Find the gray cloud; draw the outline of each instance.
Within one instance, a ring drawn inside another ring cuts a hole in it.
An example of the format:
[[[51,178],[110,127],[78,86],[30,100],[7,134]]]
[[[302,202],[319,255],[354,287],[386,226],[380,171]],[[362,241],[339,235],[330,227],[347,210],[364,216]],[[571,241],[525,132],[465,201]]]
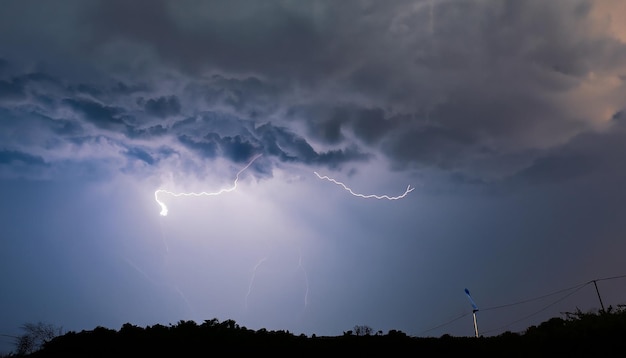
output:
[[[20,100],[26,97],[23,87],[20,83],[16,83],[15,81],[0,81],[0,100],[6,99],[9,100]]]
[[[338,169],[340,164],[374,155],[388,159],[390,169],[442,169],[479,180],[493,180],[524,171],[549,151],[607,122],[606,113],[625,108],[618,94],[624,94],[622,73],[626,46],[605,31],[596,31],[591,17],[593,2],[579,1],[546,3],[541,1],[507,2],[443,1],[340,2],[289,3],[281,2],[210,2],[200,4],[192,1],[82,2],[59,8],[57,23],[80,24],[86,29],[81,36],[68,36],[36,66],[38,73],[57,71],[67,82],[60,85],[66,95],[63,99],[39,89],[41,81],[13,76],[0,81],[0,95],[15,101],[35,98],[51,109],[59,101],[101,129],[118,132],[130,139],[168,138],[208,157],[224,155],[238,162],[255,147],[282,160],[295,160],[310,164],[327,164]],[[36,23],[29,30],[11,20],[2,25],[15,34],[22,32],[30,45],[28,49],[0,36],[9,49],[3,58],[31,56],[49,38],[36,32],[46,30],[48,25]],[[27,19],[38,19],[42,13],[15,2],[8,13]],[[83,69],[69,77],[54,58]],[[13,67],[5,60],[4,71]]]
[[[131,138],[137,138],[150,139],[150,138],[162,136],[168,133],[168,129],[162,125],[158,125],[152,126],[145,128],[138,128],[134,127],[130,127],[127,135]]]
[[[622,163],[621,159],[626,150],[626,122],[618,115],[613,119],[611,129],[603,132],[587,133],[580,134],[564,145],[544,153],[540,157],[536,158],[530,166],[508,180],[516,184],[531,184],[535,185],[558,184],[575,181],[592,179],[602,183],[607,180],[614,181],[620,181],[626,178],[626,167]]]
[[[347,163],[367,161],[372,155],[353,143],[335,141],[336,148],[315,149],[304,136],[289,128],[289,123],[299,119],[283,119],[259,114],[273,113],[271,98],[281,98],[274,92],[265,93],[265,89],[272,88],[272,84],[252,77],[242,80],[213,77],[196,85],[184,84],[182,95],[153,95],[160,90],[138,83],[114,81],[94,84],[57,80],[49,75],[37,72],[13,76],[22,96],[7,103],[3,110],[11,121],[5,122],[7,128],[37,128],[37,140],[30,141],[19,137],[12,138],[6,143],[13,148],[31,147],[53,161],[74,161],[83,162],[94,159],[106,166],[125,160],[130,163],[137,160],[152,166],[159,165],[160,159],[187,148],[191,156],[183,161],[187,163],[197,161],[194,165],[185,164],[181,168],[201,167],[202,160],[223,157],[235,163],[244,163],[257,154],[264,154],[267,159],[252,168],[262,177],[271,174],[270,157],[277,161],[340,168]],[[201,111],[189,105],[198,99],[206,106],[213,107],[212,111]],[[133,167],[120,162],[112,166],[131,174]],[[277,119],[282,125],[273,124],[269,118]],[[68,148],[80,148],[80,155]],[[155,143],[144,142],[157,139]]]
[[[172,95],[172,96],[153,98],[146,100],[140,97],[137,102],[139,105],[143,106],[147,114],[155,116],[161,118],[165,118],[179,114],[181,110],[181,105],[177,97]]]
[[[124,153],[128,156],[142,161],[150,165],[152,165],[156,163],[156,159],[145,150],[141,148],[137,147],[132,147],[134,148],[130,148]]]
[[[37,166],[46,165],[46,163],[42,157],[33,155],[27,153],[11,150],[0,150],[0,164],[10,164],[14,163],[19,162],[30,165],[35,165]]]
[[[75,99],[69,98],[63,100],[62,103],[78,112],[87,121],[92,123],[101,128],[121,131],[123,132],[126,128],[126,123],[120,116],[122,109],[108,106],[86,99]]]

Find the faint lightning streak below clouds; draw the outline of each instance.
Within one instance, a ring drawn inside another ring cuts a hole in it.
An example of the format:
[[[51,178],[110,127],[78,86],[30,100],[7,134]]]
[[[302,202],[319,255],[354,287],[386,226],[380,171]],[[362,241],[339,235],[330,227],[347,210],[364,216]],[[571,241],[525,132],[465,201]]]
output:
[[[353,192],[352,190],[343,183],[331,178],[327,176],[322,176],[316,172],[313,173],[320,179],[324,179],[334,183],[343,187],[343,188],[354,196],[365,198],[373,198],[381,200],[382,199],[393,200],[397,200],[405,197],[409,193],[415,189],[410,187],[408,184],[406,191],[401,195],[393,197],[386,195],[376,195],[372,194],[366,195]]]
[[[152,284],[156,286],[164,285],[165,286],[169,286],[169,285],[159,282],[147,275],[144,271],[139,268],[140,267],[128,258],[124,258],[127,264],[134,268],[138,272],[148,281]],[[177,292],[186,304],[188,310],[189,310],[193,315],[194,311],[187,298],[177,285],[172,285]]]
[[[252,275],[249,286],[248,291],[245,298],[245,308],[247,311],[248,303],[248,298],[251,293],[255,278],[258,267],[265,261],[266,261],[267,257],[263,257],[265,258],[260,259],[258,263],[254,266]]]
[[[308,305],[308,300],[309,288],[308,277],[307,273],[302,264],[302,256],[300,251],[299,262],[298,267],[301,269],[304,274],[306,289],[304,299],[304,306],[305,310]]]
[[[216,196],[221,194],[225,192],[229,192],[233,191],[237,188],[237,184],[239,179],[239,175],[249,167],[255,160],[259,158],[263,154],[259,154],[254,157],[251,160],[248,164],[237,173],[232,187],[223,189],[217,192],[202,192],[198,193],[194,192],[188,192],[176,193],[163,189],[159,189],[155,191],[155,199],[161,208],[160,216],[167,216],[168,212],[167,206],[163,202],[158,199],[158,194],[161,193],[169,194],[176,197],[183,196]]]

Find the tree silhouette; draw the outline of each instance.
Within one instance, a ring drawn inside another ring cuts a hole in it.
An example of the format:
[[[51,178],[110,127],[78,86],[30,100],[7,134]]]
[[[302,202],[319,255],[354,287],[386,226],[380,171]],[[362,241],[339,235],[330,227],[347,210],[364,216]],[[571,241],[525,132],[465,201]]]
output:
[[[71,332],[55,337],[43,345],[41,349],[33,351],[43,332],[56,332],[51,325],[25,325],[28,334],[24,335],[20,354],[27,354],[31,358],[64,357],[121,357],[158,356],[162,357],[199,356],[214,356],[218,352],[226,352],[230,356],[257,356],[261,355],[292,356],[305,351],[308,356],[324,356],[346,351],[355,356],[364,355],[397,356],[394,352],[403,352],[398,356],[450,356],[473,355],[484,357],[626,357],[626,309],[621,305],[616,309],[610,308],[599,312],[572,312],[565,319],[556,317],[518,333],[506,332],[498,336],[476,338],[467,336],[457,337],[445,334],[439,338],[410,336],[399,330],[391,330],[385,335],[365,325],[357,325],[339,337],[295,335],[285,330],[274,331],[263,328],[254,331],[238,325],[234,320],[220,321],[216,319],[206,320],[202,323],[182,320],[175,324],[140,327],[129,323],[123,325],[118,331],[101,327],[89,331]]]
[[[370,327],[366,325],[355,325],[353,329],[355,334],[358,336],[370,336],[373,331],[374,330]]]
[[[48,323],[39,322],[37,323],[26,323],[21,327],[24,332],[23,334],[17,337],[16,344],[16,350],[18,355],[27,355],[39,349],[54,338],[63,334],[61,326],[60,328]]]

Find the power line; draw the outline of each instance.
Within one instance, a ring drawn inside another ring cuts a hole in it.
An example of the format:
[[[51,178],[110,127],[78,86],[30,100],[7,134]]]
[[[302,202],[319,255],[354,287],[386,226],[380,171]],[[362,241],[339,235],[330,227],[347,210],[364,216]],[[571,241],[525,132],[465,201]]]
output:
[[[505,328],[513,324],[517,323],[535,315],[543,311],[557,303],[572,295],[580,290],[584,287],[592,283],[594,284],[600,303],[602,307],[602,311],[604,311],[604,306],[598,290],[596,282],[599,281],[611,280],[615,279],[626,278],[626,275],[620,275],[618,276],[614,276],[591,280],[587,282],[565,289],[561,290],[545,295],[535,298],[511,304],[505,305],[489,308],[483,310],[487,310],[501,308],[529,302],[543,298],[548,297],[552,295],[570,290],[575,289],[574,291],[551,303],[538,311],[524,317],[499,328],[486,331],[485,333],[491,332]]]
[[[480,311],[485,311],[494,310],[507,307],[523,304],[538,300],[558,294],[567,291],[574,289],[578,289],[584,287],[592,281],[574,286],[556,291],[540,296],[520,301],[512,303],[496,306],[485,308]]]
[[[485,332],[486,333],[501,329],[522,321],[539,313],[579,291],[586,286],[597,281],[602,281],[626,278],[626,273],[625,275],[621,275],[602,278],[592,280],[570,287],[539,296],[515,302],[486,308],[480,311],[487,311],[499,309],[513,306],[527,303],[549,297],[554,295],[572,290],[573,291],[560,298],[544,307],[538,311],[526,316],[497,329],[492,329]],[[471,313],[464,313],[456,318],[423,331],[421,334],[446,326],[470,314]]]
[[[610,277],[602,278],[589,281],[589,282],[596,281],[612,280],[615,279],[626,278],[626,274],[624,275],[614,276]]]
[[[577,292],[589,284],[589,282],[579,286],[577,289],[570,293],[551,303],[539,310],[522,318],[521,318],[510,323],[499,328],[493,329],[484,332],[487,333],[502,329],[519,322],[529,318],[543,311],[570,296]]]
[[[460,319],[465,317],[471,313],[465,313],[445,323],[441,324],[438,325],[429,329],[422,331],[421,334],[437,329],[452,323]]]

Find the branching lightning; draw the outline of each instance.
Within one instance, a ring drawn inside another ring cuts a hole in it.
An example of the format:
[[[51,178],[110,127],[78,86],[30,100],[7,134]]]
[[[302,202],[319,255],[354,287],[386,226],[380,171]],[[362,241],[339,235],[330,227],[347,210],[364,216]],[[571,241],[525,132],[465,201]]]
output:
[[[154,192],[155,199],[161,208],[160,215],[163,216],[167,216],[168,212],[168,209],[164,202],[160,201],[158,196],[160,193],[167,194],[177,197],[184,196],[215,196],[220,195],[226,192],[230,192],[236,190],[240,174],[246,170],[255,160],[259,158],[263,154],[258,154],[250,160],[250,162],[237,173],[232,187],[222,189],[216,192],[185,192],[177,193],[173,192],[163,189],[159,189]]]
[[[238,171],[231,187],[226,188],[213,192],[201,191],[203,192],[174,192],[164,189],[159,189],[154,192],[155,200],[161,209],[160,216],[168,216],[168,207],[159,197],[160,194],[167,194],[174,197],[189,196],[199,197],[202,196],[214,196],[233,191],[237,189],[239,179],[241,174],[251,166],[263,154],[258,154],[251,159],[243,168]],[[369,199],[379,199],[396,200],[404,198],[415,189],[409,185],[403,194],[396,196],[369,194],[363,194],[357,193],[343,183],[327,176],[318,174],[317,172],[313,172],[320,180],[327,180],[340,186],[354,196]],[[267,259],[266,257],[260,259],[252,269],[252,273],[245,298],[245,309],[248,309],[248,302],[254,286],[258,269],[262,266]],[[297,269],[302,271],[304,278],[305,289],[304,296],[304,309],[308,308],[309,300],[309,282],[308,275],[302,262],[302,256],[300,252]],[[191,308],[189,302],[179,288],[175,288],[187,305],[190,310]],[[149,279],[149,277],[135,265],[129,261],[130,264],[145,277]],[[165,239],[165,235],[163,233],[163,241],[167,252],[169,252],[169,248]]]
[[[320,179],[324,179],[334,183],[342,187],[347,191],[354,196],[368,199],[369,198],[373,198],[381,200],[383,199],[392,200],[397,200],[403,198],[415,189],[408,185],[406,191],[402,195],[396,196],[381,195],[369,194],[366,195],[364,194],[355,193],[352,189],[346,186],[345,184],[327,176],[322,176],[316,172],[313,173]]]

